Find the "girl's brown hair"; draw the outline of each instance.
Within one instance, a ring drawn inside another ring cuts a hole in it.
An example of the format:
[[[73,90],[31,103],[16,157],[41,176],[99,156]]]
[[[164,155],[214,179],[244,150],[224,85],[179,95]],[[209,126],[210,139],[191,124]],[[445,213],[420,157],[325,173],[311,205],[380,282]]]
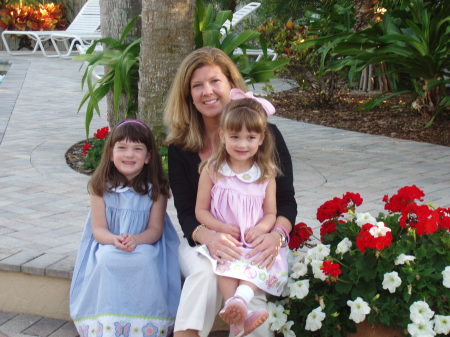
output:
[[[153,135],[149,127],[140,121],[136,120],[126,120],[114,126],[105,143],[101,159],[99,165],[95,171],[88,184],[88,188],[90,192],[102,197],[105,192],[110,192],[115,188],[123,186],[130,186],[138,193],[144,195],[149,194],[149,183],[152,187],[152,191],[151,200],[156,201],[160,194],[169,198],[169,186],[168,181],[163,171],[161,160]],[[117,170],[112,160],[113,148],[116,143],[124,140],[144,144],[150,154],[150,160],[148,164],[145,164],[142,170],[132,181],[128,181],[126,177]]]
[[[233,100],[227,104],[221,116],[220,125],[221,132],[239,132],[245,127],[248,131],[264,135],[263,141],[253,158],[255,162],[261,170],[261,176],[257,182],[261,182],[276,176],[280,173],[278,166],[278,157],[274,142],[274,138],[268,126],[267,119],[267,115],[261,104],[255,100],[250,98],[242,98],[244,99]],[[227,161],[229,156],[226,150],[224,142],[222,140],[216,152],[205,162],[201,165],[200,170],[205,166],[214,174],[218,172],[222,165]]]
[[[174,79],[166,101],[164,116],[165,123],[169,128],[166,140],[166,144],[175,144],[185,150],[198,152],[204,147],[204,126],[202,116],[194,106],[190,91],[190,86],[191,78],[195,70],[207,65],[217,65],[230,82],[231,87],[238,88],[246,92],[246,86],[243,78],[237,67],[227,54],[220,49],[209,47],[203,47],[192,52],[184,59],[179,67]]]

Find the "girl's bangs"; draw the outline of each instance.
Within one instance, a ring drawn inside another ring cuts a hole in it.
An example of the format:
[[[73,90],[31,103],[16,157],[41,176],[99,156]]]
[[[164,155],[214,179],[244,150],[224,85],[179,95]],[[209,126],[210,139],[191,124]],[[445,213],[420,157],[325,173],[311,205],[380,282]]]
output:
[[[252,109],[242,108],[228,112],[224,122],[223,129],[235,132],[240,132],[244,126],[249,132],[264,133],[265,125],[265,121],[260,113]]]

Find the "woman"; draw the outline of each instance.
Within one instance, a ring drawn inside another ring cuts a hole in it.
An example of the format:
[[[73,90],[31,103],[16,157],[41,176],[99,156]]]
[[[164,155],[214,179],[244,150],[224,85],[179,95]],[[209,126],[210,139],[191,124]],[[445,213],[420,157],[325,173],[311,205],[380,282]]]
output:
[[[219,120],[224,107],[229,101],[231,88],[238,88],[246,92],[246,85],[237,67],[225,53],[215,48],[205,47],[194,51],[185,58],[179,67],[167,99],[165,111],[165,121],[170,130],[167,139],[169,146],[169,178],[179,221],[186,240],[180,244],[180,266],[185,279],[175,324],[175,337],[208,336],[222,301],[218,288],[216,275],[212,271],[207,260],[202,258],[193,247],[197,244],[206,244],[211,255],[218,259],[233,260],[239,258],[238,241],[230,235],[211,231],[197,221],[195,215],[195,206],[199,177],[198,167],[201,161],[209,158],[219,144]],[[260,267],[270,267],[274,261],[279,248],[287,239],[284,233],[289,233],[295,221],[297,210],[294,194],[291,158],[280,132],[272,123],[271,130],[275,139],[282,175],[276,179],[277,218],[276,223],[278,227],[254,242],[254,249],[251,256]],[[266,337],[272,335],[267,322],[248,335],[254,337]],[[253,299],[249,306],[250,310],[259,309],[267,305],[265,295],[261,294]],[[279,230],[280,225],[285,231]]]

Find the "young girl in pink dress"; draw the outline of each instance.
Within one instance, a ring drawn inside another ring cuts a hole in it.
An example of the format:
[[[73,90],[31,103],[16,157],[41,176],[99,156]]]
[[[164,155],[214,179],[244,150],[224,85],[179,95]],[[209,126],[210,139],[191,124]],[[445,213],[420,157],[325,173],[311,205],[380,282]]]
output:
[[[221,258],[221,252],[217,252],[216,256],[212,256],[205,245],[199,247],[199,252],[210,260],[214,271],[219,277],[219,288],[225,300],[225,304],[219,315],[229,325],[235,337],[246,335],[267,320],[268,314],[267,310],[247,311],[247,305],[257,291],[263,291],[273,295],[280,295],[287,280],[287,262],[285,248],[280,246],[279,254],[273,257],[273,261],[269,268],[261,268],[246,257],[247,253],[258,244],[260,236],[276,228],[276,188],[275,177],[279,173],[276,164],[276,156],[273,138],[267,126],[267,117],[275,112],[274,107],[265,99],[253,97],[252,93],[245,93],[238,89],[232,89],[230,95],[231,101],[225,108],[221,117],[219,134],[221,143],[216,153],[211,156],[209,160],[202,164],[195,211],[197,220],[208,228],[216,231],[230,234],[236,239],[241,251],[241,260],[226,260]],[[288,234],[280,228],[281,234]]]

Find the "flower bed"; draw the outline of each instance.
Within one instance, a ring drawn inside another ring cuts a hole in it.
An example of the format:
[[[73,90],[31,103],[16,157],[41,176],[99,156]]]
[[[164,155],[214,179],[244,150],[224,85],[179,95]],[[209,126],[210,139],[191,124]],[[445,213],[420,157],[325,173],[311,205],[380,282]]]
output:
[[[290,245],[290,278],[283,294],[284,298],[270,303],[271,314],[269,320],[272,329],[281,333],[286,337],[301,336],[325,336],[342,337],[356,331],[356,324],[366,322],[400,330],[403,334],[413,336],[442,336],[450,333],[450,208],[437,208],[429,204],[422,204],[424,193],[415,186],[406,186],[390,197],[386,195],[383,199],[387,214],[381,213],[376,217],[368,213],[357,213],[356,208],[364,202],[359,194],[349,192],[326,202],[318,208],[317,218],[321,223],[319,243],[312,244],[310,238],[312,231],[304,222],[295,226]]]

